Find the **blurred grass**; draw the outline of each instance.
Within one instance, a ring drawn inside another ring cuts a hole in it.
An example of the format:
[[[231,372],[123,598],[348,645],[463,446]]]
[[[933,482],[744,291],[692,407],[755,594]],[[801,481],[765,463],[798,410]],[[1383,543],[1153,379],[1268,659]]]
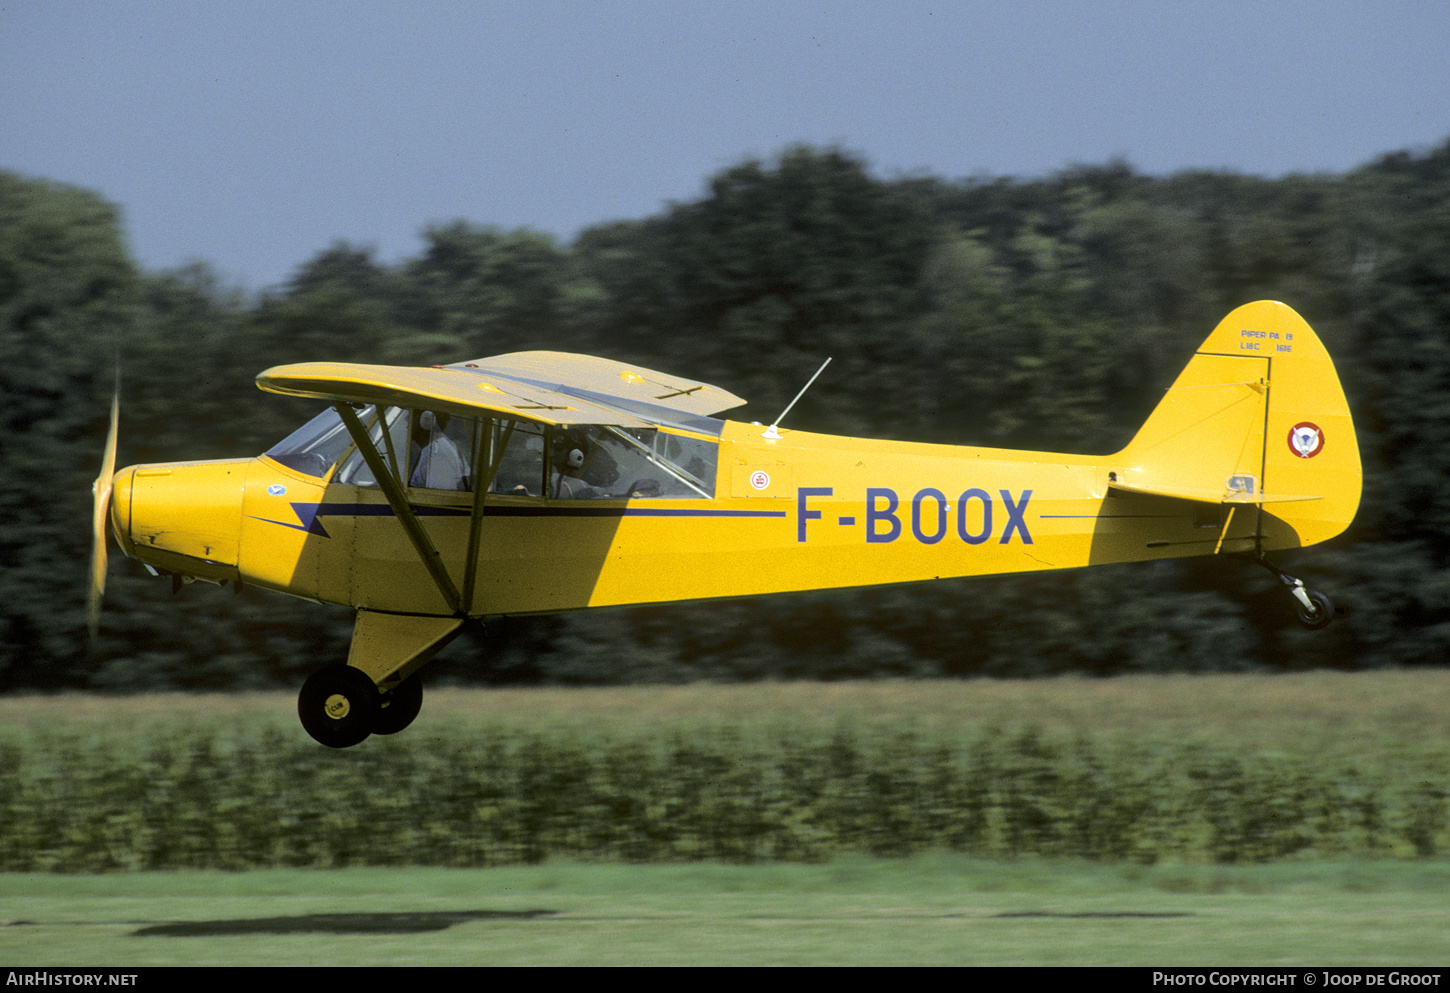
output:
[[[1446,851],[1450,673],[1422,672],[1240,676],[1127,677],[1108,680],[816,683],[594,689],[450,690],[431,694],[414,729],[340,752],[318,747],[296,727],[291,700],[281,695],[11,698],[0,702],[0,870],[80,873],[141,870],[420,865],[479,867],[575,858],[628,861],[824,861],[855,853],[897,857],[938,850],[993,857],[1033,855],[1138,863],[1231,863],[1354,857],[1425,859]]]
[[[670,722],[692,718],[723,721],[779,718],[802,724],[828,723],[845,716],[883,724],[906,722],[954,727],[1032,723],[1051,733],[1151,733],[1178,738],[1188,736],[1254,747],[1304,743],[1305,738],[1338,742],[1356,738],[1441,742],[1450,739],[1450,668],[1345,673],[1327,671],[1285,674],[1139,675],[1095,679],[1072,677],[1025,680],[906,680],[478,689],[429,689],[422,722],[452,717],[491,722]],[[69,721],[95,721],[122,726],[156,719],[271,716],[295,722],[295,695],[250,692],[227,694],[162,693],[128,697],[69,694],[0,696],[0,726]]]

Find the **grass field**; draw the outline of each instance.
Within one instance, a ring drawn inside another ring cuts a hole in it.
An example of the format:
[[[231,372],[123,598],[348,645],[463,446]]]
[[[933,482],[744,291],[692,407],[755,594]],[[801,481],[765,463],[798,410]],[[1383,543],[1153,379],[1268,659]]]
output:
[[[1278,675],[1165,675],[1092,679],[897,681],[559,688],[449,689],[429,691],[416,731],[438,721],[537,723],[662,723],[686,720],[827,723],[847,716],[871,723],[914,723],[962,728],[1034,724],[1049,732],[1148,735],[1234,743],[1250,750],[1325,741],[1338,750],[1354,740],[1450,743],[1450,668],[1350,673],[1324,671]],[[295,695],[287,693],[173,694],[115,697],[74,694],[0,697],[0,726],[67,723],[142,724],[186,718],[211,719],[273,718],[295,723]]]
[[[6,926],[0,926],[0,964],[24,965],[1093,965],[1444,966],[1450,957],[1450,864],[1359,863],[1225,867],[1120,867],[1036,860],[985,863],[946,855],[888,861],[854,859],[818,866],[556,865],[478,870],[263,871],[237,874],[173,873],[72,877],[17,875],[0,877]]]
[[[410,868],[264,869],[242,872],[116,872],[101,874],[0,873],[0,963],[15,965],[317,964],[838,964],[1443,965],[1450,960],[1450,860],[1416,857],[1402,842],[1383,859],[1326,857],[1311,848],[1288,860],[1230,866],[1164,859],[1150,865],[1028,856],[994,859],[937,851],[897,859],[845,854],[818,864],[723,865],[715,862],[631,864],[560,859],[483,869]],[[300,771],[355,769],[384,777],[392,758],[491,728],[548,729],[581,742],[598,733],[690,735],[693,728],[826,728],[846,721],[873,728],[905,726],[970,735],[991,728],[1039,728],[1048,736],[1126,743],[1140,754],[1196,742],[1220,759],[1357,769],[1365,788],[1387,796],[1410,788],[1439,799],[1430,811],[1442,835],[1450,748],[1450,671],[1155,677],[1092,680],[839,683],[431,692],[417,726],[397,739],[368,741],[350,757],[301,742],[290,695],[0,698],[0,731],[22,752],[55,741],[113,749],[180,727],[264,729]],[[64,785],[63,756],[41,762]],[[192,830],[219,829],[220,818]]]

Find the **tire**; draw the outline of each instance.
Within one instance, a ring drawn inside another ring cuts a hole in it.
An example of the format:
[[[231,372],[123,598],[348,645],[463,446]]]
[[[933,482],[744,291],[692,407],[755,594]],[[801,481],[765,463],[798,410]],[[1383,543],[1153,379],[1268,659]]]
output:
[[[1322,629],[1330,623],[1334,616],[1334,608],[1332,602],[1328,596],[1318,591],[1305,591],[1316,609],[1310,611],[1295,596],[1295,606],[1299,622],[1305,627],[1312,630]]]
[[[396,686],[391,692],[381,698],[381,707],[373,722],[371,733],[385,735],[398,733],[410,726],[418,715],[422,706],[423,690],[421,681],[415,674]]]
[[[312,674],[303,685],[298,698],[298,714],[304,729],[318,742],[329,747],[344,748],[358,744],[371,734],[381,708],[381,697],[372,679],[358,669],[344,665],[330,665]]]

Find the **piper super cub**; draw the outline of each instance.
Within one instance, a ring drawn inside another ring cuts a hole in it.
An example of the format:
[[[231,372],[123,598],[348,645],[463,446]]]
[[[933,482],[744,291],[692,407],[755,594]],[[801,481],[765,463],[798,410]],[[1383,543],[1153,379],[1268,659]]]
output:
[[[357,609],[348,663],[327,665],[307,679],[299,695],[300,722],[318,742],[338,748],[407,728],[422,706],[417,670],[453,639],[470,618],[917,581],[1201,555],[1242,555],[1271,569],[1291,591],[1300,621],[1319,628],[1334,616],[1330,600],[1267,562],[1266,553],[1321,543],[1346,529],[1361,500],[1361,462],[1348,405],[1329,355],[1307,322],[1283,303],[1257,302],[1236,309],[1209,335],[1127,448],[1103,457],[836,437],[716,419],[745,401],[718,387],[602,358],[532,350],[428,369],[318,362],[273,367],[256,377],[260,389],[326,401],[332,406],[259,457],[225,461],[137,465],[114,473],[116,409],[97,486],[91,608],[94,628],[105,571],[105,521],[126,555],[173,579],[246,584]]]

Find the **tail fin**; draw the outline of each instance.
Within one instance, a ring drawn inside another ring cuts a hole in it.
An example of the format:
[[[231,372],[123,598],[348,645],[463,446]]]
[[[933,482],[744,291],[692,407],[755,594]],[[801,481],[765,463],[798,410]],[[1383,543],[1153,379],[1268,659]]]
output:
[[[1348,405],[1330,356],[1315,333],[1295,311],[1280,302],[1262,301],[1240,307],[1229,314],[1207,338],[1130,444],[1109,462],[1116,466],[1108,484],[1126,490],[1229,505],[1261,506],[1260,519],[1271,518],[1289,526],[1255,527],[1259,550],[1314,544],[1339,534],[1351,523],[1360,502],[1362,473],[1357,442]]]

